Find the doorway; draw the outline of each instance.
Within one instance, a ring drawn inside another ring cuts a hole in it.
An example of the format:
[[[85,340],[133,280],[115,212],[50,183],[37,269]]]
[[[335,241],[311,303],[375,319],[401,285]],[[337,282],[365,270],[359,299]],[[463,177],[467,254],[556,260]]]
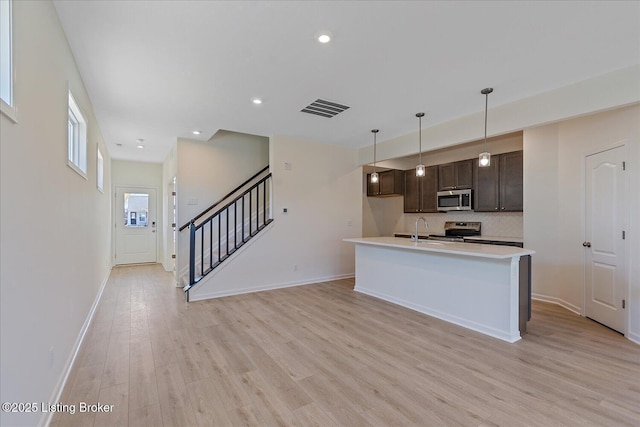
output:
[[[167,232],[168,238],[168,242],[167,246],[169,254],[169,258],[168,263],[175,280],[175,283],[178,283],[176,267],[176,250],[177,228],[177,213],[176,209],[177,203],[176,182],[176,178],[174,175],[168,186],[168,210],[167,214],[169,221]]]
[[[157,227],[156,204],[156,189],[151,188],[125,187],[116,186],[115,199],[115,252],[114,257],[116,265],[142,263],[155,263],[157,259]]]
[[[585,249],[585,316],[624,334],[627,328],[626,315],[627,288],[625,270],[625,246],[624,223],[625,203],[624,162],[625,146],[612,149],[590,155],[585,158],[586,171],[585,202],[585,241],[583,245]]]

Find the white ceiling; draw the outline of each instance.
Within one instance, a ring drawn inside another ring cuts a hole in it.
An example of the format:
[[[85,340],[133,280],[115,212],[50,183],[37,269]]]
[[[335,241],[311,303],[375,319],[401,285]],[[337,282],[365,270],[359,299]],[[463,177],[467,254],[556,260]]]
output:
[[[358,148],[372,143],[370,129],[379,127],[378,142],[416,131],[416,112],[425,111],[424,128],[485,109],[480,89],[490,86],[496,89],[489,97],[489,108],[640,63],[640,1],[569,2],[335,1],[55,1],[56,8],[90,97],[101,130],[112,158],[162,162],[178,137],[207,140],[219,129],[266,136],[281,135]],[[301,109],[318,97],[350,105],[347,111],[331,119],[300,113]],[[328,45],[318,43],[315,36],[326,30],[334,37]],[[135,149],[137,138],[144,138],[145,149]],[[250,102],[255,96],[265,100],[259,107]],[[195,128],[204,131],[199,137],[191,133]]]

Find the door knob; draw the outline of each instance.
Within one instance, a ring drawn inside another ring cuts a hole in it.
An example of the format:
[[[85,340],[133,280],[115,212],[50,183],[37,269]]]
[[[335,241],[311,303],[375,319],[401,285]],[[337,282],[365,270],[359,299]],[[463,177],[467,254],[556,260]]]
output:
[[[591,247],[591,242],[586,241],[582,243],[583,247]]]

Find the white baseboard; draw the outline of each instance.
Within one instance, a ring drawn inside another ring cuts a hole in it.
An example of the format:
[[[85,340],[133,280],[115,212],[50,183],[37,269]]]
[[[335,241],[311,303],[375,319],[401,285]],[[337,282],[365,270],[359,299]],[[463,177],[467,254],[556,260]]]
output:
[[[551,297],[538,294],[532,294],[532,299],[540,301],[552,303],[560,306],[580,316],[583,316],[581,308],[567,302],[559,298],[555,297]],[[640,345],[640,334],[629,332],[625,336],[627,339],[639,345]]]
[[[539,294],[532,293],[532,299],[535,300],[552,303],[560,306],[578,315],[582,316],[582,310],[581,308],[556,297],[552,297]]]
[[[190,295],[190,302],[224,297],[266,291],[313,284],[355,277],[355,273],[349,273],[347,274],[337,275],[314,278],[301,281],[284,282],[240,289],[216,291],[198,295]]]
[[[58,381],[50,399],[49,402],[54,403],[59,402],[63,391],[87,331],[90,325],[111,273],[111,269],[109,269],[100,286],[99,290],[76,340],[75,344]],[[51,422],[54,412],[45,412],[42,416],[38,425],[43,426],[48,426]]]
[[[640,345],[640,334],[629,332],[626,336],[629,340],[639,345]]]
[[[356,286],[355,291],[407,308],[460,326],[501,340],[509,343],[513,343],[521,339],[519,333],[513,335],[506,331],[482,324],[466,319],[451,315],[435,309],[398,298],[368,289]]]

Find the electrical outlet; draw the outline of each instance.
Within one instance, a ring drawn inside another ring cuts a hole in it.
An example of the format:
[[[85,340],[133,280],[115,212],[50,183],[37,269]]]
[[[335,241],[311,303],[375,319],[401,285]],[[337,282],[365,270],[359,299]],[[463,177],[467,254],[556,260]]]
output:
[[[348,220],[347,223],[347,227],[351,227],[353,226],[353,222],[352,220]]]
[[[294,272],[298,271],[298,266],[296,263],[293,267],[293,270]]]
[[[283,208],[283,214],[287,214],[288,212],[288,208]]]

